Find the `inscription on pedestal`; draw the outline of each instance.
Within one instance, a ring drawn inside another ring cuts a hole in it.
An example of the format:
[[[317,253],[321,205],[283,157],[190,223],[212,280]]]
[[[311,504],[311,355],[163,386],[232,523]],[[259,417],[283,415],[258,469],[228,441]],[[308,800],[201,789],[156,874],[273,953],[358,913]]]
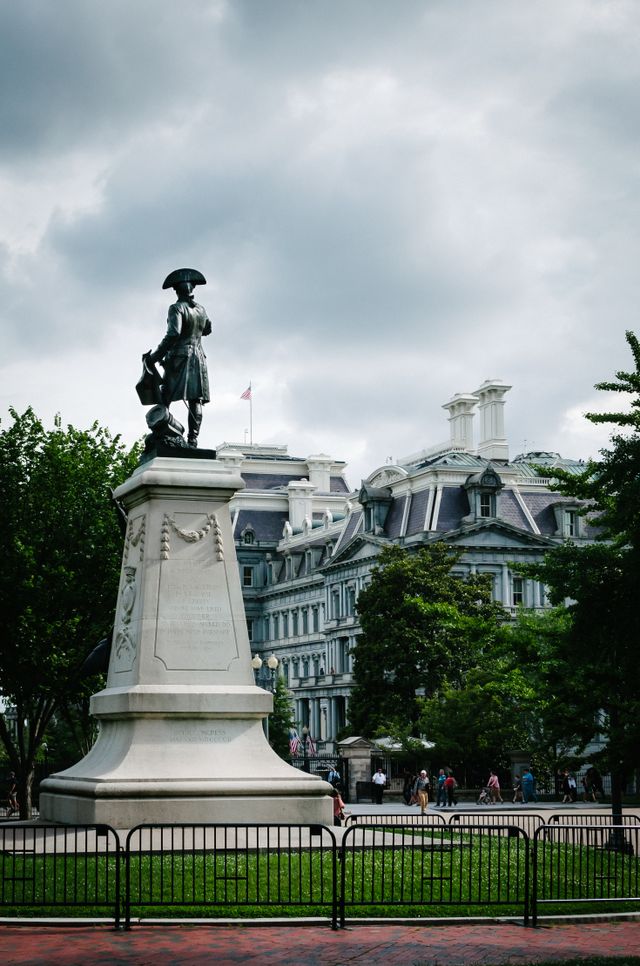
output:
[[[174,729],[170,736],[166,740],[170,743],[184,743],[188,744],[197,743],[229,743],[232,739],[226,730],[218,728],[196,727],[185,727],[183,728]]]
[[[225,561],[218,560],[212,538],[210,534],[198,543],[183,544],[178,553],[161,562],[155,654],[169,670],[227,670],[238,655],[237,637],[231,605]]]

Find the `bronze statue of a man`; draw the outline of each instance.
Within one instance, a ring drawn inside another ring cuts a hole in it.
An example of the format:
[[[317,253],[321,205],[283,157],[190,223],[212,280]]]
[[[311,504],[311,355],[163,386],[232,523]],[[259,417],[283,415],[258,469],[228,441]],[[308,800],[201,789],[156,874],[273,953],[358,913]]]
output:
[[[205,277],[195,269],[180,269],[169,273],[163,284],[163,289],[174,288],[178,300],[169,307],[166,335],[155,350],[143,355],[143,362],[153,388],[147,382],[147,394],[144,398],[139,384],[138,390],[142,403],[156,402],[156,407],[147,415],[147,421],[156,436],[175,445],[184,430],[168,412],[170,403],[183,399],[188,409],[188,447],[196,448],[202,420],[202,405],[210,401],[209,383],[206,359],[200,339],[211,333],[211,323],[204,308],[195,301],[193,294],[195,286],[207,283]],[[165,370],[161,378],[154,366],[159,361]]]

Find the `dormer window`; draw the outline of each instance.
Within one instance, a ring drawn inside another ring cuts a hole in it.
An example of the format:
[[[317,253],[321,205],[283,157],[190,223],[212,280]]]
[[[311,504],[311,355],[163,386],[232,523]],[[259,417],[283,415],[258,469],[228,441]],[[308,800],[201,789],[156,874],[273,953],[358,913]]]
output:
[[[364,484],[360,491],[359,500],[364,512],[364,531],[378,536],[383,534],[386,520],[392,501],[392,493],[389,487],[382,488]]]
[[[583,535],[583,518],[580,512],[580,506],[576,503],[570,503],[566,501],[554,504],[553,508],[556,520],[557,535],[565,539],[580,539]]]
[[[470,510],[469,515],[463,519],[465,523],[475,523],[479,520],[495,519],[498,515],[499,505],[499,495],[504,485],[499,476],[492,466],[488,466],[483,472],[474,474],[468,478],[464,486],[467,492]]]
[[[247,527],[243,532],[242,537],[242,541],[244,545],[253,545],[255,542],[255,535],[254,531],[251,527]]]

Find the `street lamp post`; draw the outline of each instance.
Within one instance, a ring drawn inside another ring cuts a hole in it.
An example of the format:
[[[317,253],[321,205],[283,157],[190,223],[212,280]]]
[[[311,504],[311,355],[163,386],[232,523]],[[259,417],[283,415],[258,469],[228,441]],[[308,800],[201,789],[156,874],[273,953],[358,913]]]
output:
[[[279,663],[279,661],[273,652],[267,660],[267,666],[270,672],[270,690],[274,695],[276,691],[276,674]]]
[[[276,673],[279,663],[277,658],[273,652],[265,663],[257,653],[253,658],[251,663],[255,678],[256,685],[274,694],[276,690]],[[267,715],[263,720],[263,728],[267,741],[269,738],[269,721]]]

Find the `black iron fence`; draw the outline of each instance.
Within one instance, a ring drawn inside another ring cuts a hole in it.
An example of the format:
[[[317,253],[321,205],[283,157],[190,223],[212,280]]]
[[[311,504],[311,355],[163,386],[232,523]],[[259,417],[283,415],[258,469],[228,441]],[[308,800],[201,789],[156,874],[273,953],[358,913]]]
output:
[[[352,825],[345,830],[340,853],[341,863],[340,921],[343,926],[348,915],[374,908],[394,909],[401,913],[427,915],[431,911],[440,916],[447,910],[463,908],[469,913],[476,914],[481,910],[501,908],[503,914],[522,917],[527,925],[529,914],[529,838],[517,828],[514,836],[503,836],[501,827],[454,824],[440,826],[421,823],[413,825]]]
[[[555,813],[549,816],[547,820],[547,824],[558,824],[567,826],[586,825],[593,826],[610,825],[614,824],[612,814],[610,813],[595,814],[589,813],[567,812],[568,813]],[[635,825],[640,824],[640,815],[628,813],[622,815],[615,824],[628,825]]]
[[[120,843],[116,832],[108,826],[72,827],[41,825],[28,826],[12,825],[0,829],[0,908],[5,916],[32,914],[44,910],[60,914],[84,910],[92,914],[114,919],[116,927],[120,924],[121,901],[120,864]]]
[[[538,815],[524,812],[497,814],[485,811],[467,814],[431,814],[350,816],[344,830],[317,825],[244,824],[240,825],[143,825],[132,829],[122,841],[109,826],[8,825],[0,828],[0,913],[5,917],[90,915],[129,925],[138,918],[188,916],[203,918],[279,917],[291,914],[326,918],[334,928],[348,919],[374,914],[404,917],[496,914],[537,922],[542,912],[567,916],[597,911],[640,912],[640,820],[627,814],[624,824],[613,825],[609,815],[552,815],[546,826]]]
[[[444,815],[434,812],[427,812],[422,817],[414,813],[386,814],[351,814],[347,816],[345,824],[348,828],[353,825],[406,826],[414,826],[418,824],[421,828],[438,825],[446,826],[447,822]]]
[[[583,823],[573,826],[562,823],[554,823],[539,828],[534,835],[533,861],[532,922],[537,925],[540,906],[557,913],[570,905],[573,910],[583,908],[596,902],[601,910],[637,912],[640,901],[640,859],[638,852],[640,841],[640,825],[602,823],[596,824]]]
[[[503,834],[509,835],[514,828],[524,832],[531,839],[536,830],[545,823],[543,819],[535,813],[517,812],[504,812],[484,810],[480,812],[471,812],[457,811],[450,816],[450,823],[455,824],[461,823],[469,826],[482,827],[488,825],[501,828]]]
[[[210,916],[213,909],[223,909],[228,916],[241,917],[249,908],[252,915],[276,914],[296,908],[308,915],[328,913],[335,929],[337,920],[336,839],[332,829],[319,825],[147,825],[133,828],[127,836],[125,851],[126,886],[125,893],[125,925],[130,926],[131,918],[150,910],[186,908],[196,915]]]

